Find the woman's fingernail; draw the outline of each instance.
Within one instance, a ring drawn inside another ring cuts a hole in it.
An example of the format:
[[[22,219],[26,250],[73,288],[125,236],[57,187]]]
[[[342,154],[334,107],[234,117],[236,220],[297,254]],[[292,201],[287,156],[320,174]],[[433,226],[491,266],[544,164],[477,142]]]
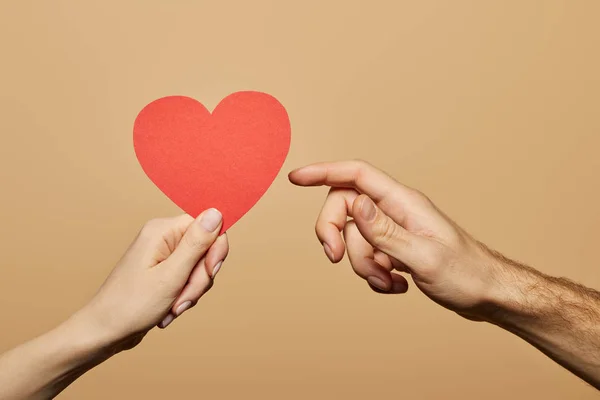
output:
[[[183,312],[190,308],[191,304],[191,301],[187,301],[183,303],[176,309],[175,315],[176,313],[176,316],[180,316]]]
[[[216,230],[220,223],[222,219],[222,215],[217,209],[211,208],[204,212],[201,218],[200,223],[208,232],[212,232]]]
[[[372,200],[370,198],[366,197],[365,197],[362,202],[361,208],[360,212],[362,216],[366,221],[370,221],[374,219],[376,214],[376,210]]]
[[[374,276],[371,276],[367,278],[368,283],[378,289],[385,292],[389,291],[389,289],[385,283],[384,281],[379,278]]]
[[[220,269],[222,265],[222,261],[221,261],[217,263],[213,269],[212,276],[213,280]]]
[[[160,324],[160,325],[163,329],[167,327],[174,319],[174,317],[170,312],[163,320]]]
[[[333,261],[333,253],[331,249],[327,243],[324,243],[323,245],[324,251],[328,258],[332,261]]]

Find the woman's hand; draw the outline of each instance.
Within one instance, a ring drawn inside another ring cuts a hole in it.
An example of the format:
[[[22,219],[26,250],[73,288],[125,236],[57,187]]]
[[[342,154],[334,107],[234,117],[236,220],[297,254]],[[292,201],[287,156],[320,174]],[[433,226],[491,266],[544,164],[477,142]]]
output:
[[[152,220],[146,224],[90,303],[81,310],[97,328],[106,335],[109,341],[120,342],[126,348],[136,345],[151,328],[157,325],[161,328],[165,328],[176,318],[195,305],[202,296],[211,288],[215,277],[228,253],[229,248],[226,234],[217,237],[222,225],[222,216],[216,209],[208,209],[195,220],[188,215],[170,218]]]
[[[209,209],[195,219],[187,215],[174,218],[158,219],[147,223],[94,297],[87,305],[54,329],[1,355],[0,360],[0,399],[46,399],[54,397],[85,372],[119,352],[133,347],[139,343],[148,331],[157,325],[163,329],[185,311],[194,306],[197,302],[212,286],[215,276],[228,253],[228,243],[226,235],[218,236],[222,225],[222,215],[216,210]]]

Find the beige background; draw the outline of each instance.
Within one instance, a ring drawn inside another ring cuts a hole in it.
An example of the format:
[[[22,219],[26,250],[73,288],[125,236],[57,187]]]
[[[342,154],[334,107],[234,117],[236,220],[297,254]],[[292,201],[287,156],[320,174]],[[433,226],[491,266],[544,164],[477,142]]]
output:
[[[413,287],[406,296],[377,296],[352,274],[347,262],[331,267],[313,234],[313,223],[327,190],[294,188],[284,177],[288,170],[309,162],[362,157],[430,195],[444,210],[487,244],[551,274],[565,275],[596,288],[600,287],[598,267],[600,106],[600,1],[495,1],[278,1],[3,1],[0,6],[0,211],[2,328],[0,345],[3,350],[52,327],[82,305],[94,292],[145,220],[180,212],[151,184],[138,165],[132,149],[132,122],[146,103],[164,95],[179,94],[195,97],[212,109],[228,93],[248,89],[270,92],[288,108],[293,128],[292,147],[283,171],[263,200],[230,231],[231,254],[213,290],[195,309],[164,332],[153,332],[137,350],[121,355],[85,375],[61,396],[65,399],[253,398],[258,399],[398,398],[413,399],[593,399],[596,393],[519,339],[491,326],[469,322],[431,303]]]

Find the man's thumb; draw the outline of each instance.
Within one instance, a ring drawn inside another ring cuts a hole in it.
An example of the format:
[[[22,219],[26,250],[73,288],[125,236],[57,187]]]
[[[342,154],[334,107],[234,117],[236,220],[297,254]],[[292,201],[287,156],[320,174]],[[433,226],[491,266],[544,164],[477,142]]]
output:
[[[352,214],[357,227],[363,237],[374,247],[409,266],[413,265],[416,260],[414,247],[415,242],[418,238],[398,224],[388,216],[367,196],[363,194],[356,198],[353,204]]]

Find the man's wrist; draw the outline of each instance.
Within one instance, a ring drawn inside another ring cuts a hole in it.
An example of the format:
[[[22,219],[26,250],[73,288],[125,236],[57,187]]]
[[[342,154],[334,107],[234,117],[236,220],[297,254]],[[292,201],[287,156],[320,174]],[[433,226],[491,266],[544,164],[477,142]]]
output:
[[[514,261],[496,253],[491,253],[489,264],[493,272],[492,284],[486,294],[482,307],[483,318],[488,322],[499,325],[505,325],[511,320],[532,317],[541,312],[543,307],[552,307],[548,304],[539,304],[535,293],[536,289],[549,284],[543,274],[527,266]]]

